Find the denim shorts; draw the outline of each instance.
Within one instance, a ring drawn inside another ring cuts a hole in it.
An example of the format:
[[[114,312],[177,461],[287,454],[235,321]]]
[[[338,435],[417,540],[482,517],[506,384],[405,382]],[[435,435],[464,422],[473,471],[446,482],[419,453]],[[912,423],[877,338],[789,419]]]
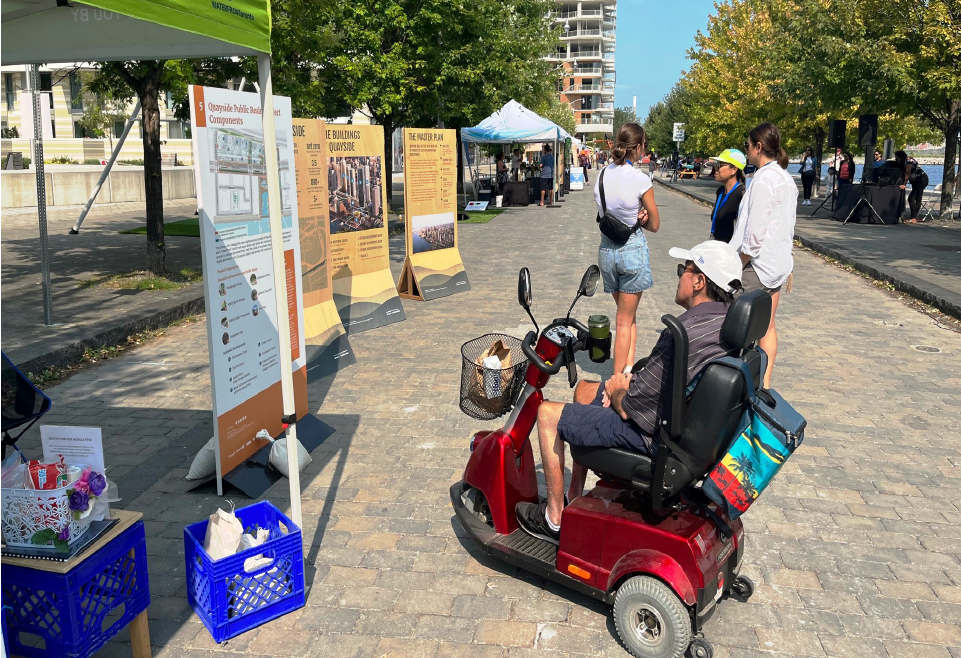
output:
[[[649,289],[653,286],[648,245],[640,229],[632,235],[626,244],[619,246],[602,234],[598,255],[598,263],[602,274],[605,293],[623,292],[628,293],[640,293]]]
[[[582,447],[605,448],[620,448],[653,456],[656,452],[656,444],[632,420],[624,420],[614,409],[601,405],[604,389],[603,383],[598,389],[594,399],[589,405],[574,403],[564,405],[557,428],[559,437],[568,444]]]

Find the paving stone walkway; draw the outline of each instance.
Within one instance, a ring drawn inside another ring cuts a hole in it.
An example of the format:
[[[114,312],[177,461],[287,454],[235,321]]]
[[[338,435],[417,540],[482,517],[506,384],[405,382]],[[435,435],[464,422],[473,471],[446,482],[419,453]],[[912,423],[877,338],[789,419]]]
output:
[[[150,631],[157,658],[227,656],[424,657],[624,657],[606,606],[484,557],[454,520],[447,489],[463,473],[471,431],[497,424],[473,421],[457,410],[461,342],[492,330],[524,334],[530,323],[516,303],[516,271],[523,265],[532,269],[535,315],[546,320],[566,310],[583,270],[596,260],[597,233],[590,191],[571,194],[559,208],[513,208],[488,224],[460,227],[460,245],[473,290],[429,303],[405,302],[407,321],[350,337],[359,363],[310,387],[311,407],[338,431],[319,448],[302,476],[308,606],[218,646],[186,604],[182,528],[226,504],[212,495],[187,493],[184,478],[192,455],[210,436],[209,383],[204,323],[173,328],[165,338],[74,377],[49,391],[55,405],[46,422],[103,426],[110,473],[119,483],[123,506],[145,515],[151,584]],[[750,603],[726,601],[704,631],[720,658],[856,656],[961,658],[961,338],[853,276],[797,250],[794,292],[783,299],[779,313],[782,340],[773,384],[809,419],[806,441],[746,517],[746,570],[759,585]],[[639,354],[650,348],[661,328],[660,315],[675,312],[675,262],[666,255],[670,246],[691,246],[703,232],[709,210],[685,197],[657,187],[663,228],[650,238],[655,286],[643,299],[638,313]],[[576,314],[614,313],[610,298],[600,295],[580,302]],[[130,656],[124,633],[99,656]],[[561,401],[571,394],[559,378],[545,393]],[[278,483],[266,497],[286,507],[286,483]],[[394,239],[392,265],[399,274],[401,241]],[[583,377],[607,375],[587,362]],[[23,445],[36,450],[36,432]]]

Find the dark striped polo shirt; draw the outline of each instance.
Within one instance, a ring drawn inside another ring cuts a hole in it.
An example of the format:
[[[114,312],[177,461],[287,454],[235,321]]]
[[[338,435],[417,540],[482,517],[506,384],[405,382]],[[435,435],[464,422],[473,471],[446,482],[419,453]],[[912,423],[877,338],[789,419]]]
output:
[[[666,415],[669,398],[669,374],[672,368],[673,356],[673,337],[669,329],[665,328],[656,343],[644,368],[634,374],[622,404],[626,413],[639,427],[643,433],[652,437],[657,437],[658,420]],[[686,329],[689,341],[687,384],[709,362],[719,357],[736,353],[737,348],[727,343],[721,343],[719,336],[729,305],[718,302],[704,302],[695,306],[678,317],[678,321]]]

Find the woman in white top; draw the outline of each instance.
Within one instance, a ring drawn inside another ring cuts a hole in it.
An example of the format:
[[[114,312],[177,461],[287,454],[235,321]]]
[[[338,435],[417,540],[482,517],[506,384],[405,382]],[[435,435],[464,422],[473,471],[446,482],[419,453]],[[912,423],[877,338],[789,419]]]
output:
[[[649,176],[632,165],[642,157],[646,144],[646,136],[642,127],[635,123],[626,123],[619,130],[612,154],[612,163],[602,170],[607,214],[636,230],[624,245],[618,245],[602,233],[598,258],[604,284],[604,291],[612,294],[617,305],[614,353],[614,373],[620,373],[634,364],[636,341],[636,312],[642,293],[653,286],[648,246],[641,228],[655,233],[659,228],[659,215],[654,200],[653,185]],[[600,193],[601,182],[595,184],[595,199],[599,215],[603,212]]]
[[[741,202],[731,243],[739,252],[743,264],[742,283],[745,290],[763,288],[771,294],[773,303],[768,332],[758,342],[769,358],[763,384],[765,388],[769,387],[778,345],[775,319],[781,288],[788,280],[793,270],[793,239],[796,216],[798,190],[795,181],[786,171],[788,161],[786,152],[781,146],[780,131],[772,123],[762,123],[749,133],[747,158],[758,168]]]

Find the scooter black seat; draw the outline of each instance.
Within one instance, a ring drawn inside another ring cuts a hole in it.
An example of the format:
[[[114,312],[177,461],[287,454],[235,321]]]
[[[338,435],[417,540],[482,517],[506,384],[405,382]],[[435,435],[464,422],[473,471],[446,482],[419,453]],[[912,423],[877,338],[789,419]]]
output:
[[[715,362],[706,365],[690,398],[686,398],[686,385],[688,338],[683,327],[672,316],[664,316],[663,320],[672,332],[675,343],[671,398],[668,418],[663,419],[657,458],[619,448],[583,448],[571,446],[572,459],[604,477],[624,482],[640,493],[656,493],[658,500],[662,501],[705,477],[716,463],[732,439],[743,410],[747,389],[740,370]],[[756,382],[760,381],[761,354],[750,348],[767,332],[772,306],[771,297],[763,289],[743,294],[733,303],[726,316],[720,334],[721,341],[739,349],[738,356],[746,361]]]
[[[616,480],[629,483],[637,490],[643,492],[649,491],[653,474],[654,461],[649,456],[621,448],[595,448],[581,447],[571,445],[571,453],[574,460],[595,472]]]

